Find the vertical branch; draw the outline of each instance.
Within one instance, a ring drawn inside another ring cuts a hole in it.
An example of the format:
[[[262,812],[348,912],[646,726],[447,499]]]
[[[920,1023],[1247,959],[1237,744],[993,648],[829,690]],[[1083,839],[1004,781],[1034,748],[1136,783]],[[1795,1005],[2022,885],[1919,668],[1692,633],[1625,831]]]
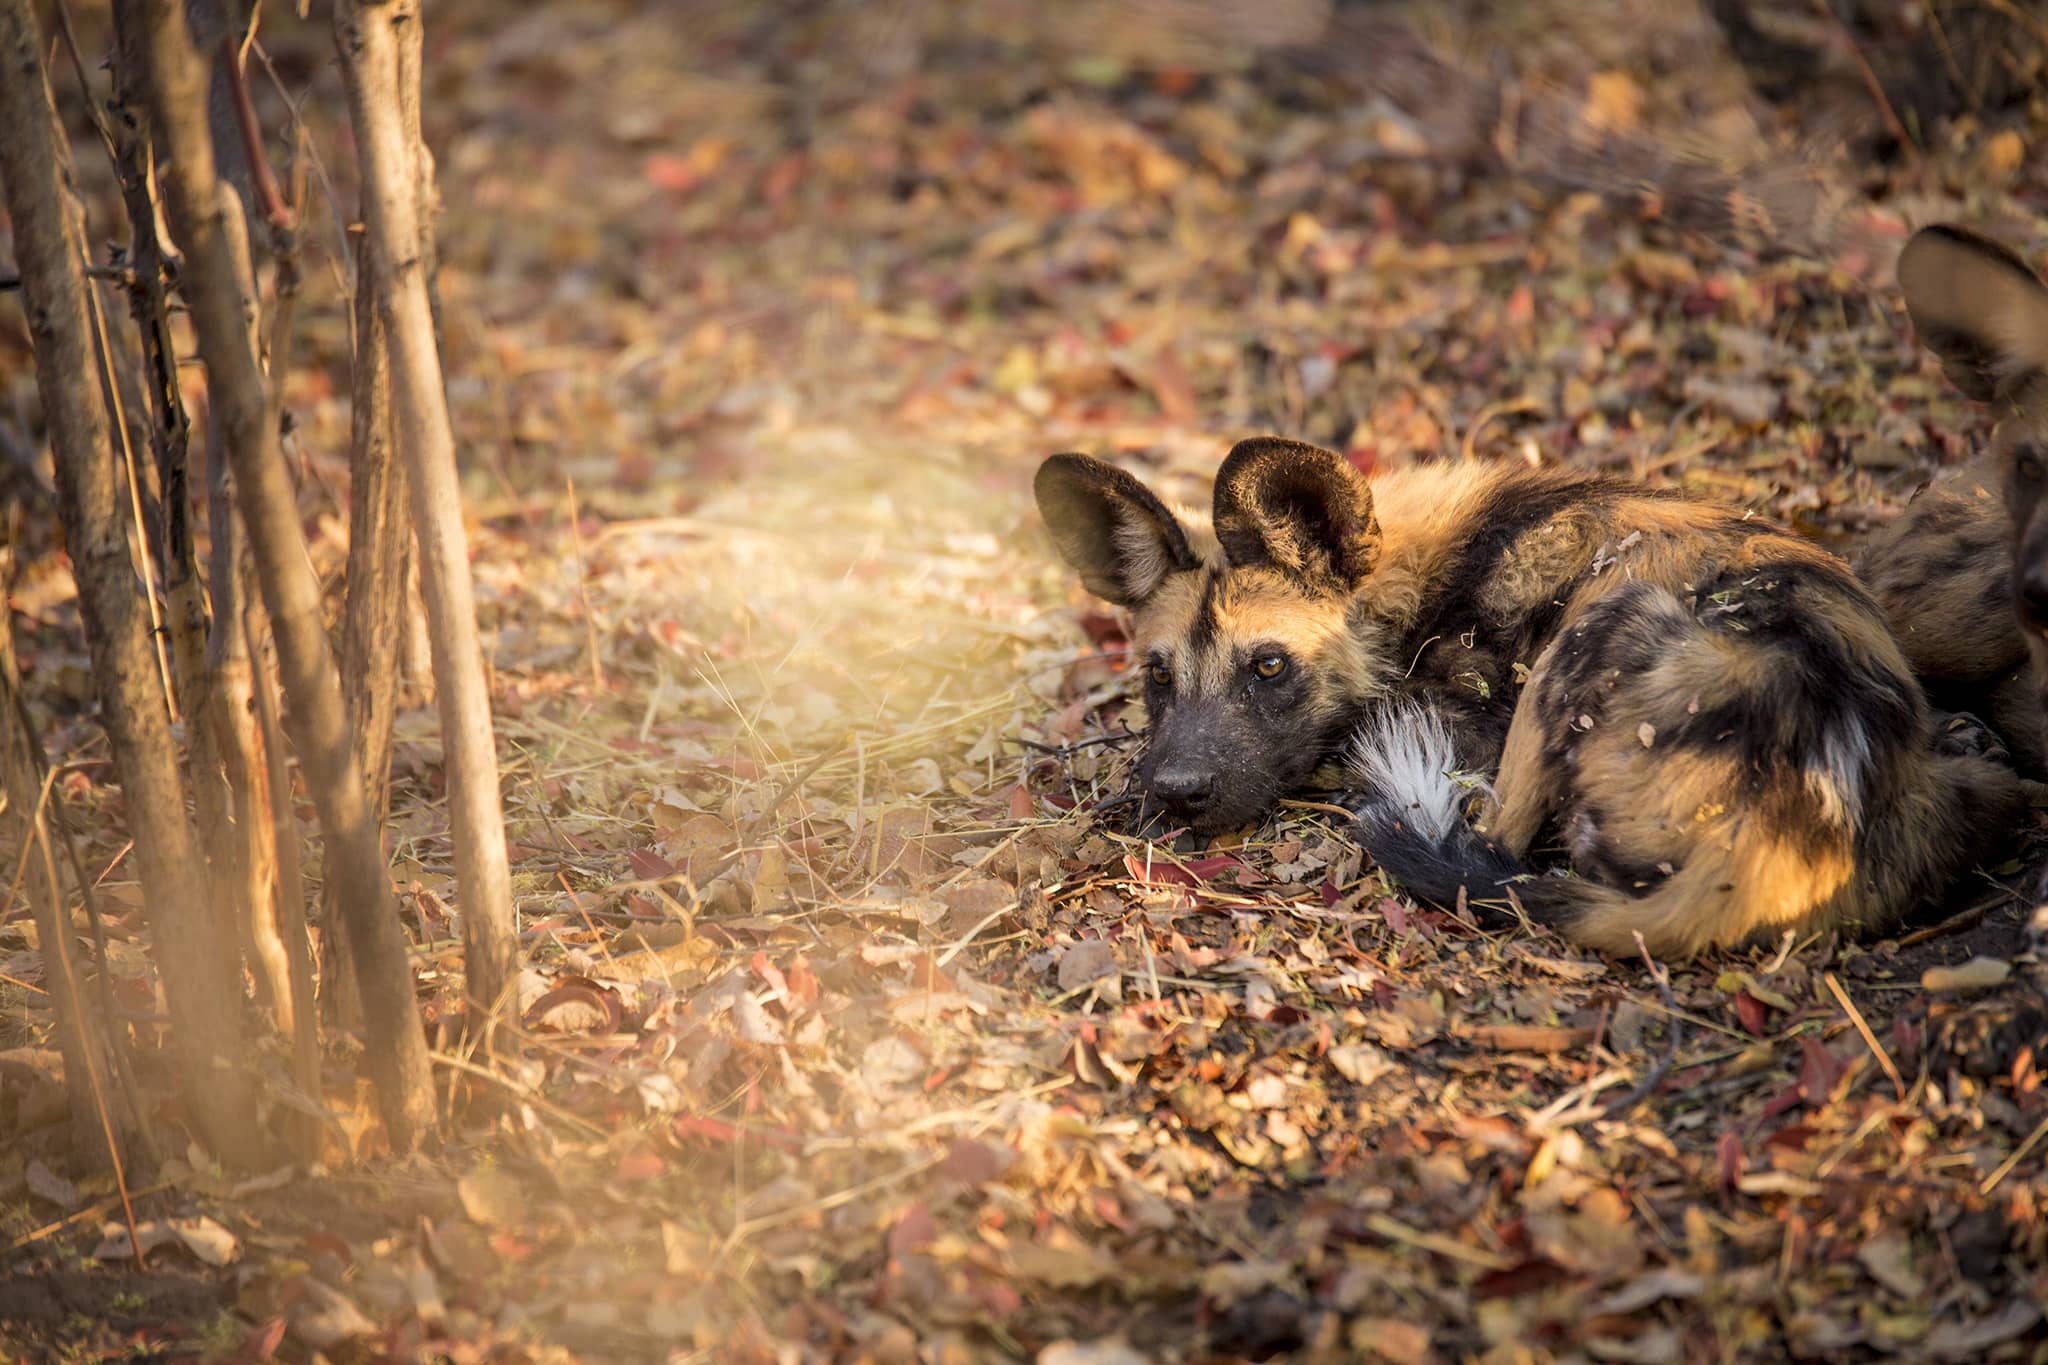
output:
[[[11,820],[0,826],[0,846],[6,846],[9,824],[29,865],[25,879],[43,961],[45,982],[55,1014],[58,1043],[63,1060],[75,1145],[84,1152],[96,1145],[93,1119],[101,1043],[96,1025],[76,990],[71,927],[66,923],[64,894],[51,855],[43,804],[46,797],[44,766],[25,707],[7,602],[11,578],[12,551],[7,537],[0,535],[0,790],[6,793]],[[119,1161],[109,1132],[109,1152]]]
[[[274,677],[251,600],[249,562],[241,550],[230,499],[228,463],[217,451],[210,467],[209,508],[216,531],[210,575],[216,593],[216,622],[208,659],[219,704],[214,713],[234,795],[242,942],[281,1032],[291,1039],[298,1082],[307,1095],[318,1095],[317,1027],[313,1011],[311,956],[282,737],[277,728]],[[295,213],[279,197],[235,42],[224,35],[219,44],[219,74],[233,108],[255,191],[269,231],[275,287],[268,346],[269,370],[263,421],[266,432],[280,432],[299,275]],[[256,284],[244,250],[234,251],[248,316],[255,316]],[[240,200],[222,196],[222,215],[231,245],[239,242]],[[317,1156],[317,1129],[300,1126],[299,1144]],[[258,344],[253,324],[248,335],[252,352]]]
[[[173,661],[166,640],[157,591],[158,562],[152,552],[150,512],[162,509],[156,470],[141,464],[136,451],[150,442],[149,428],[136,400],[132,344],[123,336],[118,357],[98,291],[88,290],[87,301],[99,363],[103,398],[112,416],[133,518],[137,563],[150,613],[151,635],[173,723],[179,721],[180,688],[174,685]],[[122,149],[93,89],[71,20],[68,5],[59,0],[54,10],[64,49],[69,56],[80,92],[100,141],[119,170]],[[75,227],[81,260],[90,268],[92,248],[81,216]]]
[[[181,5],[153,0],[121,0],[119,7],[146,23],[152,109],[171,160],[164,184],[172,229],[184,253],[185,294],[204,359],[264,604],[275,636],[292,734],[326,839],[328,874],[338,880],[365,1005],[369,1060],[394,1148],[405,1151],[433,1135],[435,1118],[429,1062],[406,953],[322,614],[320,593],[299,527],[295,495],[275,427],[269,424],[266,386],[242,314],[215,157],[205,121],[206,75]]]
[[[65,524],[105,724],[130,819],[157,961],[170,1011],[181,1086],[209,1147],[230,1165],[253,1165],[260,1151],[251,1078],[241,1063],[240,991],[231,953],[205,912],[157,662],[136,585],[103,404],[91,380],[90,318],[70,203],[68,158],[28,0],[0,0],[0,173],[21,269],[40,392],[50,433]]]
[[[150,174],[150,127],[142,89],[143,69],[138,32],[118,20],[113,117],[109,135],[121,196],[130,227],[131,311],[141,341],[151,417],[149,439],[157,471],[161,522],[160,545],[179,689],[196,708],[198,673],[206,630],[206,608],[191,531],[188,468],[190,426],[181,391],[167,308],[164,253],[156,231],[157,216]]]
[[[362,767],[369,784],[372,807],[380,816],[388,811],[391,750],[407,569],[413,558],[403,512],[407,497],[404,465],[394,459],[390,407],[390,371],[377,304],[377,263],[359,238],[352,328],[349,552],[346,571],[348,590],[342,626],[342,674]],[[353,980],[331,951],[327,998],[332,1018],[351,1026],[359,1017]],[[324,918],[335,946],[345,941],[345,923],[329,912]]]
[[[416,112],[420,15],[416,0],[392,0],[366,4],[337,0],[334,22],[362,170],[364,223],[390,364],[395,436],[406,457],[448,771],[451,824],[461,897],[467,990],[485,1039],[509,1006],[517,953],[493,734],[464,535],[454,450],[433,324],[422,238],[422,180],[428,171],[416,129],[408,133],[408,107]],[[409,90],[401,85],[402,69],[416,82]]]

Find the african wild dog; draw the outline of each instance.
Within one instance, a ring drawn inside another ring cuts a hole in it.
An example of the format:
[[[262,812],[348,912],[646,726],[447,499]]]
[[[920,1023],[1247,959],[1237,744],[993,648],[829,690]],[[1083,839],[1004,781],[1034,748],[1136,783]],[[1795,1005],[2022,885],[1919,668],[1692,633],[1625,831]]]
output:
[[[1939,751],[1926,701],[1870,597],[1832,554],[1733,509],[1588,473],[1466,461],[1419,466],[1366,479],[1339,455],[1288,440],[1243,441],[1218,471],[1210,519],[1172,511],[1130,475],[1084,455],[1053,455],[1036,476],[1037,499],[1059,549],[1093,592],[1129,608],[1151,724],[1139,785],[1200,833],[1251,821],[1357,733],[1360,773],[1376,790],[1360,820],[1361,840],[1398,882],[1431,899],[1501,905],[1504,883],[1532,917],[1602,951],[1629,952],[1637,930],[1655,952],[1682,954],[1770,929],[1885,926],[1930,895],[2015,821],[2024,803],[2015,775],[1990,759]],[[1545,828],[1561,829],[1580,878],[1528,877],[1522,860]],[[1464,822],[1451,768],[1496,774],[1484,802],[1484,838]]]
[[[1937,704],[1978,712],[1996,730],[2023,768],[2039,776],[2048,764],[2048,516],[2041,513],[2048,484],[2048,289],[2016,254],[1962,228],[1940,224],[1918,232],[1901,255],[1897,274],[1919,339],[1940,357],[1947,376],[1970,397],[1992,404],[2000,421],[1988,448],[1953,478],[1926,490],[1859,555],[1858,570],[1890,619],[1910,663]]]

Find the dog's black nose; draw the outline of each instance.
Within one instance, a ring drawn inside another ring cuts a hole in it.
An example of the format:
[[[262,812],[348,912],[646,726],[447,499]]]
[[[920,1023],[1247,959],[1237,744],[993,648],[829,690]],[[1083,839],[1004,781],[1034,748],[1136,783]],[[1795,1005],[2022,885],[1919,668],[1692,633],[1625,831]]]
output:
[[[1213,796],[1216,784],[1215,772],[1192,768],[1164,768],[1155,774],[1151,786],[1152,793],[1161,801],[1182,811],[1195,812],[1205,807]]]

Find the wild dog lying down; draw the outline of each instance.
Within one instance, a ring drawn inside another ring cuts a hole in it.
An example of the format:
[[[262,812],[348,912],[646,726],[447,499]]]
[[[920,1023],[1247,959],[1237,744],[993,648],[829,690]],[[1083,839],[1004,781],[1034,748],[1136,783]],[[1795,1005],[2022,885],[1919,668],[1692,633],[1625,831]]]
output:
[[[1152,730],[1137,772],[1143,790],[1200,832],[1253,820],[1358,734],[1360,770],[1374,790],[1359,824],[1364,844],[1412,893],[1502,907],[1509,890],[1533,918],[1606,952],[1631,952],[1636,930],[1658,954],[1680,954],[1782,928],[1884,927],[1930,896],[2015,823],[2024,805],[2016,775],[1988,758],[1939,751],[1925,698],[1872,600],[1833,555],[1735,509],[1584,473],[1465,461],[1365,477],[1339,456],[1301,443],[1268,438],[1238,444],[1218,471],[1211,519],[1171,510],[1128,474],[1083,455],[1053,455],[1036,476],[1037,500],[1060,551],[1094,593],[1130,608]],[[1542,830],[1560,828],[1581,878],[1527,877],[1522,861]],[[1452,768],[1495,773],[1480,835],[1463,821]]]
[[[2025,768],[2038,775],[2048,768],[2043,706],[2048,704],[2048,515],[2043,515],[2043,493],[2048,490],[2048,289],[2014,252],[1956,226],[1937,225],[1918,232],[1901,255],[1897,274],[1920,341],[1938,354],[1950,379],[1970,397],[1993,405],[2000,421],[1989,447],[1952,479],[1925,491],[1859,555],[1859,571],[1891,621],[1906,656],[1937,704],[1974,711],[1986,718]]]

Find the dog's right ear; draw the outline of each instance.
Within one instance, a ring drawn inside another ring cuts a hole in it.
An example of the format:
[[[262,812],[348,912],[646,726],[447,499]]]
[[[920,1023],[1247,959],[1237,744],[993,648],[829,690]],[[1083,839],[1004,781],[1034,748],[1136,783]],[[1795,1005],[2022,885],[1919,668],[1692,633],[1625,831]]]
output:
[[[1127,607],[1137,607],[1154,594],[1170,574],[1199,567],[1183,528],[1157,496],[1130,475],[1099,460],[1080,454],[1056,454],[1046,459],[1035,478],[1035,497],[1062,558],[1078,571],[1085,586],[1100,597]]]
[[[1948,378],[1975,400],[1989,401],[2009,392],[2030,376],[2048,372],[2048,288],[2016,253],[1984,237],[1954,225],[1940,224],[1920,230],[1902,251],[1896,271],[1919,340],[1938,355]]]

